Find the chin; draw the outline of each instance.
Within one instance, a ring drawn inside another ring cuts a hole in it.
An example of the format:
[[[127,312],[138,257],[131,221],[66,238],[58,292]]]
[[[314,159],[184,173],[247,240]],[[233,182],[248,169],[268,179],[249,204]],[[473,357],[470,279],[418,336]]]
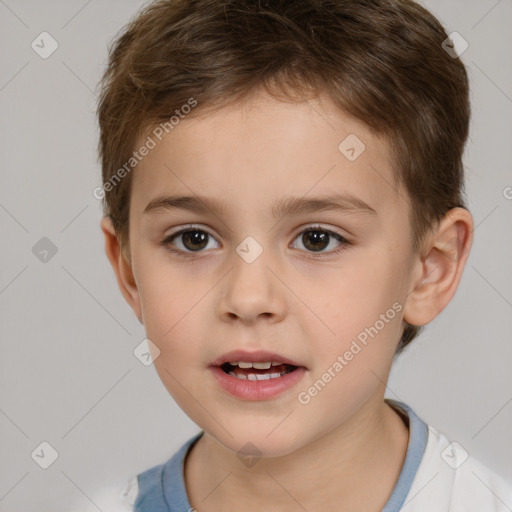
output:
[[[208,430],[213,437],[226,448],[237,454],[242,461],[247,457],[253,457],[257,458],[266,457],[277,457],[289,455],[294,452],[302,446],[301,440],[293,433],[288,429],[283,426],[276,427],[276,423],[271,427],[258,423],[250,425],[241,424],[225,426],[227,430],[232,436],[222,429],[215,428],[215,431]]]

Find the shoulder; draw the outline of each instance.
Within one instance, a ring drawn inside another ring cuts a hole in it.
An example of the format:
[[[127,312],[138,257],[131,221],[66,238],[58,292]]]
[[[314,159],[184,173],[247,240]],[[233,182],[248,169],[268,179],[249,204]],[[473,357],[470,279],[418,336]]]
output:
[[[167,462],[152,467],[132,478],[128,484],[130,491],[126,493],[126,505],[131,507],[129,511],[140,512],[173,511],[190,510],[184,479],[184,462],[187,454],[192,446],[205,432],[202,431],[184,443],[181,447]]]
[[[122,480],[111,482],[106,486],[95,492],[94,499],[95,503],[101,504],[101,510],[112,512],[133,512],[136,496],[138,492],[137,476],[133,475],[127,480]],[[83,509],[74,504],[69,510],[79,511]]]
[[[150,468],[139,474],[133,476],[126,482],[126,486],[121,496],[119,512],[126,512],[157,510],[168,510],[165,502],[163,488],[163,480],[162,476],[165,464],[161,464]]]
[[[124,489],[121,495],[120,506],[120,511],[132,512],[138,492],[139,492],[137,476],[134,476],[128,480]]]
[[[408,512],[428,510],[449,510],[455,512],[464,511],[509,512],[512,508],[512,483],[507,481],[476,459],[458,442],[449,440],[434,427],[428,425],[428,438],[426,448],[415,477],[401,511]]]

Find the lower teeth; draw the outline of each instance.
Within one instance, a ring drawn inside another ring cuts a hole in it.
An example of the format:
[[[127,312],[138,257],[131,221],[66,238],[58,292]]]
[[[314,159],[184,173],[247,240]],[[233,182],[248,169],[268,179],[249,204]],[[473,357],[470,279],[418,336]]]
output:
[[[263,380],[267,380],[282,377],[280,376],[286,375],[286,372],[278,373],[257,374],[253,373],[245,374],[238,374],[238,375],[233,372],[229,372],[228,374],[233,377],[244,380],[258,381]]]

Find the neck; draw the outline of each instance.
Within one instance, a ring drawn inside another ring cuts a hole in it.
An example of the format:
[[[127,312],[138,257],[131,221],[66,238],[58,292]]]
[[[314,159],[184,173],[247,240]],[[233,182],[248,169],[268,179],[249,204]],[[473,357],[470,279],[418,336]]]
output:
[[[299,510],[299,505],[308,510],[355,510],[380,511],[386,503],[397,481],[406,455],[408,440],[408,429],[399,415],[379,397],[380,401],[376,404],[369,401],[348,421],[292,453],[283,456],[262,458],[252,467],[246,468],[241,465],[236,454],[226,448],[205,432],[190,452],[185,463],[185,482],[192,507],[201,512],[215,512],[244,505],[244,512]]]

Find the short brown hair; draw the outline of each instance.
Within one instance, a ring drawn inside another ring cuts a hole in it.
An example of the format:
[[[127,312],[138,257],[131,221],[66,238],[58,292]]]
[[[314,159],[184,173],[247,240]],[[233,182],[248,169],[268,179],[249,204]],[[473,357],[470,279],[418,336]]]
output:
[[[200,108],[218,107],[237,100],[261,86],[276,97],[301,101],[324,91],[341,110],[364,122],[375,133],[387,137],[394,151],[396,184],[401,184],[408,193],[411,233],[414,250],[419,250],[423,236],[453,207],[464,207],[462,154],[468,133],[470,111],[467,72],[459,58],[452,58],[441,46],[447,35],[437,19],[417,3],[406,0],[158,0],[144,8],[122,31],[110,47],[108,66],[102,79],[98,113],[100,130],[99,153],[102,164],[103,184],[111,183],[103,197],[104,214],[110,217],[123,248],[128,246],[131,172],[112,187],[112,178],[131,157],[137,142],[149,127],[168,119],[174,111],[194,98]],[[398,347],[398,353],[418,334],[420,327],[407,324]]]

